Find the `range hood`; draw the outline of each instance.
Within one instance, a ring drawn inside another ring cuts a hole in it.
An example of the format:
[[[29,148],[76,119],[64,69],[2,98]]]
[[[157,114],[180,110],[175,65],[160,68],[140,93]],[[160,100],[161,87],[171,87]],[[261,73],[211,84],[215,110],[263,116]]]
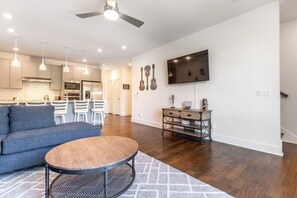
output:
[[[49,83],[53,81],[49,78],[45,78],[31,77],[23,77],[22,80],[23,81],[38,82],[42,82]]]

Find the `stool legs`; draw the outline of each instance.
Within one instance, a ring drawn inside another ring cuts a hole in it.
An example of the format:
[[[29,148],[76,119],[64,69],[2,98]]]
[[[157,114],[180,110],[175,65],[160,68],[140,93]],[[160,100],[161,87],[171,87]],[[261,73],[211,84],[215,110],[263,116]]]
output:
[[[101,124],[103,127],[104,125],[104,116],[102,111],[98,112],[100,111],[92,111],[91,118],[91,123],[94,125],[96,125],[96,123]]]
[[[74,120],[76,122],[80,121],[80,116],[83,116],[82,121],[88,122],[88,117],[87,113],[75,113]]]

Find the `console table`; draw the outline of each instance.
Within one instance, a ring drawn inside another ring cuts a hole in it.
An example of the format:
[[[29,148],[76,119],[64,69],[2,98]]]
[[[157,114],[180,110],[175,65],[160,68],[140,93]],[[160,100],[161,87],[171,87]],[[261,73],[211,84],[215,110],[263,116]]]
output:
[[[163,114],[163,122],[162,126],[163,126],[162,136],[164,136],[164,131],[186,135],[194,137],[199,139],[201,143],[204,139],[208,137],[210,141],[212,140],[211,135],[211,110],[191,109],[168,108],[162,108]]]

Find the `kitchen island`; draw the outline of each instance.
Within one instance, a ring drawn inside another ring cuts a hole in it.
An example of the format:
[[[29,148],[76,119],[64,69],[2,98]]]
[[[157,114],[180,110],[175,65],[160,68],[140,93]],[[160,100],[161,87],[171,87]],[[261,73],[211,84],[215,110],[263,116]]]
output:
[[[66,123],[70,122],[74,122],[74,101],[68,101],[67,111],[66,118]],[[91,110],[93,107],[93,102],[91,99],[89,102],[89,111],[87,115],[88,117],[88,122],[91,123]],[[12,102],[16,102],[17,101],[10,100],[6,100],[4,101],[0,101],[0,103],[8,103],[8,104]],[[55,119],[56,123],[56,124],[60,124],[61,122],[60,118],[59,117]],[[19,105],[25,105],[27,101],[18,101]],[[51,103],[51,101],[45,101],[47,105],[50,105]],[[32,102],[45,102],[43,101],[29,101]]]

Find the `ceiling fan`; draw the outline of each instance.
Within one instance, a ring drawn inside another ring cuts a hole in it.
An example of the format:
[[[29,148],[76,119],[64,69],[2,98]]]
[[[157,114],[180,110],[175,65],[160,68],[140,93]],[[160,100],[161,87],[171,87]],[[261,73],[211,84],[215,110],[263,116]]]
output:
[[[128,15],[127,15],[120,12],[118,6],[116,2],[114,2],[114,5],[110,5],[109,6],[108,1],[106,1],[106,6],[105,4],[103,13],[101,12],[93,12],[77,14],[75,15],[81,18],[86,18],[100,15],[104,15],[105,17],[106,18],[110,20],[117,20],[120,18],[133,25],[139,28],[140,27],[145,23]]]

